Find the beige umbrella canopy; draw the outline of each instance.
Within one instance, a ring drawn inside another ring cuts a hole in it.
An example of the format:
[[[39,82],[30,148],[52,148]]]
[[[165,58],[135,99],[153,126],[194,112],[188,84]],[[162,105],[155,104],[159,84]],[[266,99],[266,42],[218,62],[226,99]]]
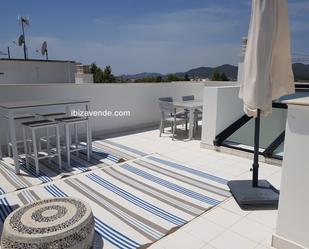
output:
[[[239,96],[243,99],[244,105],[244,110],[247,115],[257,117],[257,109],[261,109],[261,114],[265,116],[272,112],[272,101],[284,95],[290,94],[295,92],[294,83],[294,78],[292,70],[291,59],[290,28],[289,24],[287,0],[252,0],[252,12],[245,59],[243,83],[242,81]]]
[[[255,117],[254,146],[254,159],[252,169],[252,180],[234,180],[227,182],[231,192],[240,206],[245,207],[271,206],[276,208],[279,198],[279,191],[274,188],[267,180],[259,180],[259,147],[260,125],[260,114],[265,116],[272,112],[272,101],[284,95],[294,93],[294,80],[291,63],[290,32],[289,25],[287,0],[252,0],[252,13],[249,32],[248,36],[247,49],[245,57],[243,83],[241,81],[240,96],[243,100],[245,113],[249,116]]]

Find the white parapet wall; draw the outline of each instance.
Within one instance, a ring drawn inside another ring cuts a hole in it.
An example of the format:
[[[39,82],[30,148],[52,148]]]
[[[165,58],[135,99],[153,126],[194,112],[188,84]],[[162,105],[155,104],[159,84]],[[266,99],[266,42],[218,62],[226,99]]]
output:
[[[213,142],[216,136],[217,135],[243,115],[244,115],[243,108],[243,104],[242,100],[238,98],[239,86],[237,83],[229,84],[225,84],[221,83],[218,87],[216,84],[206,83],[203,90],[203,117],[202,140],[202,145],[213,146]]]
[[[0,85],[0,102],[11,101],[16,101],[46,99],[54,99],[62,100],[66,99],[75,100],[91,100],[91,109],[95,111],[129,111],[131,116],[121,117],[95,117],[91,118],[91,124],[95,135],[107,134],[112,132],[125,131],[150,126],[159,125],[160,115],[158,104],[158,98],[170,96],[179,101],[181,100],[181,96],[188,95],[194,95],[198,99],[202,99],[203,83],[184,83],[179,82],[175,83],[150,83],[90,84],[52,84],[30,85]],[[2,125],[1,130],[2,140],[5,133],[5,129]]]
[[[282,169],[279,206],[277,225],[276,232],[273,237],[273,247],[280,249],[300,249],[309,248],[309,196],[308,192],[309,188],[309,155],[308,151],[309,145],[309,97],[289,101],[286,129],[286,133],[283,164]]]

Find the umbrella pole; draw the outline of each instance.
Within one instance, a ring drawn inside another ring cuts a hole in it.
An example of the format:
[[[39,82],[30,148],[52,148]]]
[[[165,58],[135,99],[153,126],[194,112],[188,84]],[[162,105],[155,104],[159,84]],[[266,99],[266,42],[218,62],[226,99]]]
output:
[[[258,187],[258,180],[259,162],[259,149],[260,131],[260,109],[257,109],[257,116],[255,119],[255,125],[254,144],[254,157],[253,166],[252,185],[254,187]]]
[[[233,180],[228,182],[228,185],[232,194],[239,205],[244,209],[259,208],[263,207],[268,208],[277,209],[279,197],[279,191],[275,188],[266,180],[258,180],[259,166],[259,149],[260,127],[260,114],[261,112],[258,108],[257,112],[257,116],[255,119],[254,144],[254,158],[252,170],[253,172],[252,176],[252,180]]]

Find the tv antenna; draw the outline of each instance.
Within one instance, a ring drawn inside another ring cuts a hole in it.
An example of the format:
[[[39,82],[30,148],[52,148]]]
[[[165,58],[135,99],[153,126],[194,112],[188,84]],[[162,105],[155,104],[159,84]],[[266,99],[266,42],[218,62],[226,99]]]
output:
[[[0,56],[8,56],[8,59],[12,58],[10,56],[10,48],[8,45],[7,49],[7,53],[6,53],[2,51],[0,51]]]
[[[21,25],[22,33],[19,37],[18,41],[18,45],[21,46],[23,45],[24,57],[25,60],[29,59],[28,58],[27,53],[27,49],[25,35],[25,31],[24,29],[25,25],[29,25],[30,24],[29,19],[29,17],[20,16],[19,18],[18,16],[18,20]]]

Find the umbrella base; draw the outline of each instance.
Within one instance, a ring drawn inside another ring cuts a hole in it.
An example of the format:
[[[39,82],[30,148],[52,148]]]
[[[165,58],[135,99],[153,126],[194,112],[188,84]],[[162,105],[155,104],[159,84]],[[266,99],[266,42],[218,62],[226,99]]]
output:
[[[234,181],[229,181],[228,184],[229,188],[235,199],[241,208],[245,209],[260,208],[277,208],[279,199],[279,191],[271,185],[268,181],[264,180],[258,180],[258,187],[252,187],[252,180],[236,180]]]

